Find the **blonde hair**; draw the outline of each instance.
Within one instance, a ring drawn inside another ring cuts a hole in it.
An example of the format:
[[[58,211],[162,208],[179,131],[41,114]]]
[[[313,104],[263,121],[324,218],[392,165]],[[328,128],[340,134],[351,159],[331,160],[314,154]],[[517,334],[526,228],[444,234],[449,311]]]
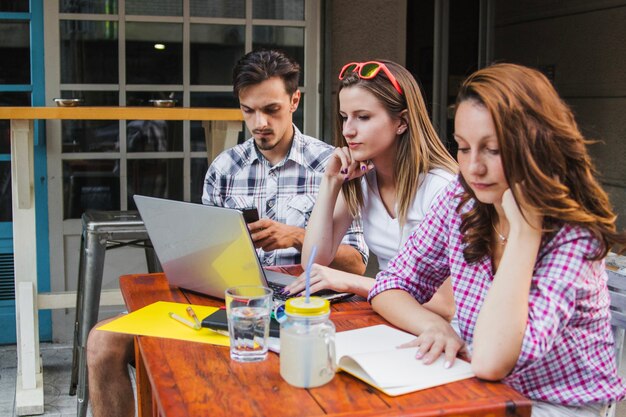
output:
[[[406,109],[408,124],[406,131],[397,137],[398,143],[394,167],[394,176],[396,187],[396,199],[398,203],[398,219],[402,228],[406,222],[407,214],[423,178],[421,174],[425,174],[435,168],[439,168],[454,174],[458,171],[457,164],[441,142],[428,116],[425,103],[416,80],[404,67],[392,61],[378,60],[378,62],[384,63],[400,84],[403,94],[398,93],[382,70],[374,78],[366,80],[359,78],[357,74],[349,74],[341,81],[337,97],[337,108],[339,112],[339,92],[344,88],[360,87],[372,93],[383,105],[392,118],[399,118]],[[360,181],[349,181],[342,186],[342,191],[352,217],[358,216],[363,203]],[[342,134],[343,125],[341,118],[337,117],[335,129],[335,146],[345,146],[345,140]]]

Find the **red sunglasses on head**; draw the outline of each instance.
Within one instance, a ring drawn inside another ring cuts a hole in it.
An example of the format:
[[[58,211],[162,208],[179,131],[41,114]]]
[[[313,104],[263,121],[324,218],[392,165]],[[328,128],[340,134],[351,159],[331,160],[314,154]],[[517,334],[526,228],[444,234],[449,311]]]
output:
[[[382,70],[396,90],[401,94],[403,94],[401,87],[394,76],[384,63],[376,61],[369,61],[360,63],[354,62],[344,65],[339,74],[339,80],[343,80],[348,74],[355,73],[360,77],[358,78],[369,80],[377,76],[381,70]]]

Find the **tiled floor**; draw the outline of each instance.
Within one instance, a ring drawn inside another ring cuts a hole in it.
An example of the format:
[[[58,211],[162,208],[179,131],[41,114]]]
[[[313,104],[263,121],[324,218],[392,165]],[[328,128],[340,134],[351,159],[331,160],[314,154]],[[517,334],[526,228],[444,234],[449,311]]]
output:
[[[40,350],[44,367],[44,415],[49,417],[76,416],[76,396],[68,396],[72,356],[72,345],[43,343]],[[14,405],[15,397],[15,386],[17,366],[16,345],[9,345],[0,347],[0,417],[13,417],[15,413]]]
[[[70,376],[72,349],[71,345],[42,343],[40,348],[44,369],[44,417],[76,417],[76,396],[68,396]],[[0,417],[15,417],[14,407],[15,395],[16,365],[17,361],[15,344],[14,345],[0,346]],[[618,407],[617,417],[626,417],[626,402],[622,402]],[[626,366],[622,366],[622,375],[626,378]],[[626,361],[626,349],[622,362]]]
[[[77,417],[77,404],[76,396],[69,396],[72,358],[72,345],[66,344],[41,343],[40,349],[44,370],[44,417]],[[0,346],[0,417],[15,417],[15,389],[17,365],[16,345]],[[133,371],[130,378],[134,389],[135,383]],[[92,417],[90,408],[87,416]]]

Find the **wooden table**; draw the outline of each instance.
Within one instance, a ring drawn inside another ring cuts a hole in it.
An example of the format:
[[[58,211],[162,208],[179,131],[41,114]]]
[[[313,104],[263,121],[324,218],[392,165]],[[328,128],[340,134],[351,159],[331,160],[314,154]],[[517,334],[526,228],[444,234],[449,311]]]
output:
[[[290,386],[279,375],[279,356],[271,352],[266,361],[258,363],[238,363],[230,360],[229,349],[225,347],[160,338],[137,336],[135,346],[136,355],[139,416],[318,416],[322,415],[343,416],[418,416],[451,415],[530,416],[532,402],[504,384],[484,382],[474,378],[397,397],[389,397],[345,373],[338,373],[331,382],[321,387],[310,389],[301,389]],[[120,277],[120,287],[128,309],[132,311],[157,301],[168,301],[216,306],[222,305],[223,301],[170,287],[163,273],[143,275],[128,275]],[[331,318],[339,331],[386,323],[362,298],[333,304]]]

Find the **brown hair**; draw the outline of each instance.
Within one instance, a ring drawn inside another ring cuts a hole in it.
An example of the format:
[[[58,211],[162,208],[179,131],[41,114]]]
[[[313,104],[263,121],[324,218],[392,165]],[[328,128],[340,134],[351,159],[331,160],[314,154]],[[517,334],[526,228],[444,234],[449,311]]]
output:
[[[382,70],[372,79],[364,80],[353,74],[348,75],[341,81],[337,97],[337,111],[339,111],[339,93],[342,89],[357,86],[370,92],[380,101],[392,118],[399,118],[402,111],[407,110],[408,126],[404,133],[398,137],[398,144],[394,167],[394,174],[398,207],[398,218],[401,226],[405,225],[407,213],[421,182],[420,174],[426,173],[435,168],[440,168],[452,173],[457,173],[457,164],[443,145],[429,119],[425,103],[416,80],[405,68],[394,62],[383,60],[378,60],[386,65],[401,86],[403,95],[395,89]],[[360,181],[349,181],[342,186],[343,194],[352,216],[357,216],[363,204]],[[335,129],[335,144],[340,147],[346,145],[342,133],[343,126],[341,117],[337,117]]]
[[[509,185],[524,183],[522,187],[510,187],[516,201],[520,201],[520,191],[530,207],[544,215],[544,231],[555,232],[562,223],[575,224],[586,228],[601,242],[597,252],[588,255],[590,259],[600,259],[605,256],[613,244],[625,245],[626,233],[616,233],[615,221],[616,216],[612,210],[608,197],[595,178],[595,170],[585,146],[591,142],[584,138],[578,127],[571,110],[560,98],[548,79],[539,71],[518,65],[502,63],[478,70],[464,81],[458,94],[456,104],[469,100],[474,101],[487,109],[493,119],[499,146],[504,174]],[[491,224],[495,211],[493,206],[481,203],[475,197],[465,180],[460,178],[465,191],[457,210],[472,199],[476,201],[474,208],[462,216],[461,230],[466,247],[463,253],[467,262],[474,262],[491,253]]]
[[[233,84],[234,94],[238,97],[240,92],[247,87],[258,84],[273,77],[280,77],[284,82],[286,91],[290,96],[297,90],[300,73],[300,67],[298,63],[284,53],[276,50],[256,50],[245,55],[238,61],[233,70]]]

